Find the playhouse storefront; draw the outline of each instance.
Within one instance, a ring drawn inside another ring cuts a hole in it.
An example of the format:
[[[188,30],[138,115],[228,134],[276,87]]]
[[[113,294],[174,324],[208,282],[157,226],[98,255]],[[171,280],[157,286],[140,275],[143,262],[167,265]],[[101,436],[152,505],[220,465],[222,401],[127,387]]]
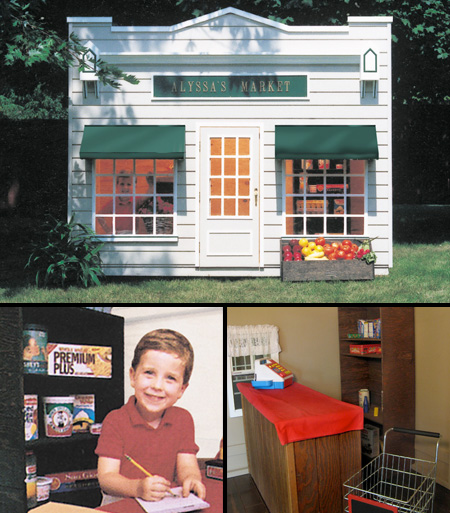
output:
[[[337,238],[374,238],[373,248],[377,255],[376,274],[386,274],[392,265],[391,96],[391,17],[348,17],[348,25],[336,27],[288,26],[230,8],[170,27],[114,27],[111,18],[68,18],[69,26],[96,57],[116,65],[141,80],[137,86],[124,83],[120,91],[100,84],[93,73],[69,72],[69,215],[92,227],[106,243],[102,255],[106,275],[198,276],[280,276],[280,240],[321,235]]]

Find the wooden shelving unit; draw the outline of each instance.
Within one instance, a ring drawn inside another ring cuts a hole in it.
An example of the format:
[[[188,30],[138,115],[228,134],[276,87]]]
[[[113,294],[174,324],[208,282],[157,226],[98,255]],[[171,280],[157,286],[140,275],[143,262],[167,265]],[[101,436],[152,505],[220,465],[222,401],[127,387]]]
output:
[[[25,449],[31,449],[36,454],[38,475],[71,471],[95,469],[97,465],[97,458],[94,452],[99,437],[88,433],[76,434],[67,438],[46,438],[45,433],[42,405],[42,396],[61,396],[90,393],[95,394],[96,422],[102,422],[108,412],[123,405],[124,385],[124,369],[123,318],[77,307],[23,307],[23,308],[0,308],[0,372],[0,391],[2,399],[0,406],[0,435],[4,444],[0,448],[0,471],[3,481],[0,493],[0,504],[4,505],[6,511],[26,511],[25,472]],[[31,323],[44,325],[47,329],[49,342],[112,347],[112,378],[86,378],[23,374],[22,339],[23,325]],[[23,394],[38,394],[39,402],[39,440],[24,442],[23,405]],[[91,507],[99,506],[100,492],[98,487],[52,495],[51,500]]]
[[[365,416],[365,420],[379,427],[381,436],[391,427],[415,428],[415,346],[414,323],[414,307],[339,307],[339,334],[341,378],[341,400],[358,405],[358,393],[360,389],[369,388],[371,400],[371,409]],[[362,319],[367,320],[381,318],[381,339],[349,339],[348,334],[357,333],[357,320]],[[414,456],[414,438],[407,435],[393,434],[387,450],[395,454]],[[373,355],[350,355],[349,346],[356,343],[377,343],[381,345],[382,353]],[[375,418],[374,407],[379,407],[379,415]]]

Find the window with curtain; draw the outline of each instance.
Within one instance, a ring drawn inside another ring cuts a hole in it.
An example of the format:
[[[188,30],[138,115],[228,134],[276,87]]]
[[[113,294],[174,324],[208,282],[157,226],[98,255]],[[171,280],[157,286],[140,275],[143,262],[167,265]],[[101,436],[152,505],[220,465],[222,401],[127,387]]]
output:
[[[278,361],[278,355],[281,350],[279,343],[278,327],[270,325],[249,325],[245,326],[227,326],[227,333],[228,377],[228,393],[230,416],[235,417],[242,416],[242,404],[241,395],[237,387],[237,383],[250,382],[254,379],[254,362],[260,358],[269,357]]]

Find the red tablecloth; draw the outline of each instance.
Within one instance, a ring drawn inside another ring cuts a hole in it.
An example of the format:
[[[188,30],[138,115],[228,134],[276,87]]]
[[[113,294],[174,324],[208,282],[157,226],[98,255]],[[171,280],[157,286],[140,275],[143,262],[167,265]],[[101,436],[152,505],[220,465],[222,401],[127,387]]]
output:
[[[212,506],[205,510],[199,510],[204,513],[223,513],[223,482],[205,477],[205,471],[202,471],[203,482],[206,487],[206,501]],[[143,513],[144,511],[136,500],[130,498],[121,500],[112,504],[96,508],[96,510],[112,513]]]
[[[282,445],[292,442],[342,433],[348,431],[363,429],[363,411],[360,407],[337,400],[297,383],[280,390],[258,390],[248,383],[239,383],[237,387],[250,403],[265,417],[274,424]]]

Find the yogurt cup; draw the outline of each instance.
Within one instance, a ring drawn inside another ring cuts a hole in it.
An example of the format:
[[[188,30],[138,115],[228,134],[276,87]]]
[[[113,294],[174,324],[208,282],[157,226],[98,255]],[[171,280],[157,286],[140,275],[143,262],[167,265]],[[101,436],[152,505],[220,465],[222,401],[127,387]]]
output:
[[[74,397],[72,396],[68,396],[64,397],[44,397],[44,411],[46,435],[48,437],[68,437],[72,436],[73,409]]]
[[[40,502],[45,501],[49,499],[50,491],[50,487],[52,482],[51,478],[42,477],[38,477],[36,481],[37,489],[37,501]]]

